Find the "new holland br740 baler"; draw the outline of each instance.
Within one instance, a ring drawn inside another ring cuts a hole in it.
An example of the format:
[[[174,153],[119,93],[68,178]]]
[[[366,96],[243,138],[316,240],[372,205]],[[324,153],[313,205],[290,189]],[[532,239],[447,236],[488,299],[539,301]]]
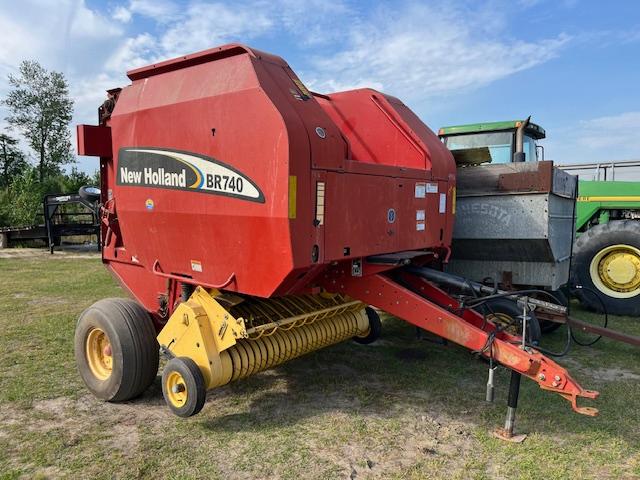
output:
[[[203,407],[206,391],[351,337],[364,343],[375,339],[381,327],[374,306],[408,322],[475,351],[569,400],[575,411],[594,416],[596,409],[577,406],[578,397],[596,398],[597,392],[582,389],[566,370],[536,350],[532,341],[488,319],[436,285],[450,251],[455,210],[456,168],[452,156],[435,134],[400,100],[368,88],[326,95],[309,92],[283,59],[235,43],[127,72],[132,85],[109,91],[109,98],[101,108],[99,126],[78,126],[79,154],[100,156],[103,262],[135,300],[101,300],[81,314],[76,331],[76,356],[82,378],[93,393],[108,401],[126,400],[143,392],[157,376],[158,350],[170,359],[162,373],[162,390],[170,409],[180,416],[194,415]]]

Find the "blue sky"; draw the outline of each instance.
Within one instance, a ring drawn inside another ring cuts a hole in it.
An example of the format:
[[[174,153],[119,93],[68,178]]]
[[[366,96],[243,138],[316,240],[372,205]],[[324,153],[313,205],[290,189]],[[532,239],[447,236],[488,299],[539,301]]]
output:
[[[96,111],[107,88],[126,85],[125,70],[163,59],[235,41],[283,56],[309,88],[323,93],[362,86],[371,86],[401,98],[434,130],[443,125],[520,118],[530,115],[547,129],[548,139],[544,141],[547,157],[562,163],[632,159],[640,159],[640,1],[520,0],[467,1],[461,0],[415,2],[399,0],[382,2],[309,0],[242,0],[230,2],[208,2],[200,0],[131,0],[113,1],[75,0],[24,0],[20,2],[0,0],[0,80],[13,71],[22,59],[32,58],[67,75],[76,104],[75,123],[95,123]],[[94,170],[95,159],[80,158],[79,167],[90,172]],[[6,81],[0,81],[0,95],[6,94]]]

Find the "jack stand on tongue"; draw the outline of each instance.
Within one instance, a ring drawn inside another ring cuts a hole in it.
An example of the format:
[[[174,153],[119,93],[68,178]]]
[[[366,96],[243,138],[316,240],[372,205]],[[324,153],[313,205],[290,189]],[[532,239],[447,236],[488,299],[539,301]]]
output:
[[[524,441],[527,436],[526,434],[522,434],[514,435],[515,419],[521,379],[521,374],[515,371],[512,371],[509,390],[508,401],[508,406],[504,429],[498,429],[492,433],[497,438],[511,442],[520,443]]]

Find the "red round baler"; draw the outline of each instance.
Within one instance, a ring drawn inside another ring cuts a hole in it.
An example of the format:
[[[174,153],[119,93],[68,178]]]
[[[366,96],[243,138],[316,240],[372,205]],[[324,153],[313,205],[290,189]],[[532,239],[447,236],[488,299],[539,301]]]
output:
[[[170,359],[163,371],[162,389],[168,405],[177,415],[192,416],[202,408],[207,390],[276,365],[299,355],[351,338],[367,344],[380,334],[380,318],[372,305],[427,330],[475,350],[571,400],[577,410],[576,397],[595,395],[579,386],[564,369],[534,349],[518,347],[520,337],[499,328],[415,272],[428,266],[439,271],[449,255],[454,220],[456,165],[450,153],[429,128],[398,99],[367,88],[325,95],[310,92],[283,59],[235,43],[130,71],[131,86],[108,91],[109,98],[100,109],[99,126],[78,125],[78,153],[100,157],[101,189],[101,233],[103,262],[135,300],[113,299],[100,301],[83,313],[76,329],[76,357],[82,377],[91,391],[104,400],[124,400],[142,393],[156,377],[159,351]]]

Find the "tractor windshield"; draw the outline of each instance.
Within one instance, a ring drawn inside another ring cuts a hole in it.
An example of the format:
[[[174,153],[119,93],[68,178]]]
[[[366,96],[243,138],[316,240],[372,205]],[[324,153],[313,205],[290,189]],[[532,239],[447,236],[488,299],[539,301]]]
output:
[[[454,152],[468,151],[469,155],[464,158],[474,158],[479,160],[472,163],[509,163],[513,161],[514,145],[514,131],[502,131],[500,132],[480,133],[455,135],[444,137],[444,142],[448,149]],[[523,141],[523,148],[525,155],[525,161],[536,161],[536,143],[534,139],[529,136],[525,135]],[[486,152],[488,148],[488,157],[484,156],[481,152]]]
[[[444,139],[445,144],[449,150],[470,150],[488,147],[491,163],[508,163],[512,161],[512,156],[514,136],[513,132],[494,132],[490,133],[483,133],[451,136]]]

